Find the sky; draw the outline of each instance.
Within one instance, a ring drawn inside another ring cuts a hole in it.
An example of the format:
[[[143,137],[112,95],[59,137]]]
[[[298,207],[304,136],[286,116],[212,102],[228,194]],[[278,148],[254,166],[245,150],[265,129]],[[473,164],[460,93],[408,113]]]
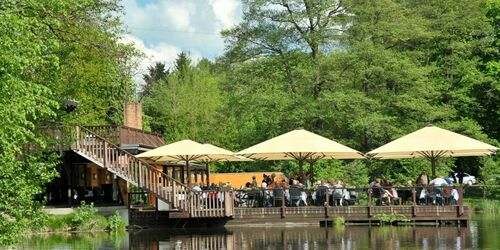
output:
[[[222,54],[224,49],[224,43],[219,31],[235,26],[241,19],[241,4],[239,0],[122,0],[125,13],[122,20],[130,34],[124,34],[122,41],[127,43],[131,42],[147,56],[139,65],[137,81],[141,81],[140,74],[145,73],[148,66],[158,61],[163,62],[170,66],[180,52],[187,52],[195,62],[203,58],[213,59]]]

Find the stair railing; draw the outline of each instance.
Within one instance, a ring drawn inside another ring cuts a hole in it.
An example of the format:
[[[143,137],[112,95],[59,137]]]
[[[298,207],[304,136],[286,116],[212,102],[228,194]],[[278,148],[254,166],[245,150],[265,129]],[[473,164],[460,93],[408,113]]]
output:
[[[155,194],[163,201],[173,204],[174,207],[185,211],[190,211],[189,202],[192,192],[191,188],[183,184],[142,160],[138,158],[98,135],[86,128],[81,126],[77,126],[75,137],[76,141],[72,149],[92,160],[97,164],[105,168],[131,183],[137,186]]]

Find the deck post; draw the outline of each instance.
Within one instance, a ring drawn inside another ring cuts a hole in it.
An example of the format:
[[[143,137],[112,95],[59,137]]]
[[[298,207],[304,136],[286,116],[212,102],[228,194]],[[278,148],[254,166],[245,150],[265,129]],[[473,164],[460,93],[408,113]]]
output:
[[[104,168],[107,168],[107,164],[108,162],[107,158],[108,158],[107,142],[105,141],[103,141],[103,164]]]
[[[370,189],[372,188],[368,189],[368,195],[369,193],[368,202],[369,202],[368,207],[368,217],[371,218],[372,216],[372,189]]]
[[[329,189],[327,189],[326,194],[326,201],[324,205],[325,209],[325,218],[328,218],[329,216],[329,210],[328,212],[329,208]]]
[[[77,150],[80,150],[80,127],[78,126],[77,125],[75,130],[76,132],[76,146]]]
[[[282,195],[281,200],[282,198],[281,207],[281,218],[285,218],[286,211],[285,202],[285,190],[283,187],[282,191]]]
[[[458,191],[457,189],[459,195],[458,206],[458,217],[462,216],[464,214],[463,201],[463,185],[461,185],[458,189]]]
[[[224,191],[224,197],[225,213],[225,217],[232,217],[233,215],[233,210],[234,202],[231,191]]]
[[[172,203],[174,208],[177,208],[176,197],[176,182],[174,181],[172,181]]]
[[[413,217],[416,217],[417,213],[416,212],[416,191],[414,186],[412,189],[412,211]]]
[[[201,172],[201,184],[202,182],[203,186],[207,186],[207,187],[210,185],[205,185],[205,176],[204,178],[205,174],[205,170],[204,172],[203,170],[199,172]]]

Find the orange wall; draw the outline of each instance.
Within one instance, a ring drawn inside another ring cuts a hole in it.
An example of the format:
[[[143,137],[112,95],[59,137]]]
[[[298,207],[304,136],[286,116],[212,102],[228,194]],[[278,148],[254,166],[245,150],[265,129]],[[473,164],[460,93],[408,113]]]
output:
[[[252,176],[256,176],[256,179],[259,186],[262,182],[263,178],[263,174],[270,175],[274,173],[276,174],[275,181],[280,182],[286,178],[283,173],[279,172],[247,172],[248,173],[210,173],[210,182],[216,184],[229,182],[233,188],[239,188],[243,186],[248,182],[252,183]]]

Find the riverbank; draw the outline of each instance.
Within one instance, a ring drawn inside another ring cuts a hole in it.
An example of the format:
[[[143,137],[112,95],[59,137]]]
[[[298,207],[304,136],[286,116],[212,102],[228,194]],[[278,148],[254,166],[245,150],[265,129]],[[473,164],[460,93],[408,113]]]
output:
[[[74,212],[68,214],[56,215],[49,215],[44,225],[42,232],[48,233],[55,232],[85,232],[108,231],[124,231],[126,226],[125,222],[117,211],[112,215],[107,217],[99,214],[96,208],[91,204],[82,203]]]
[[[225,229],[221,228],[196,228],[166,229],[154,228],[118,233],[101,232],[97,233],[68,233],[30,236],[12,248],[17,249],[170,249],[296,249],[430,249],[448,249],[452,246],[458,249],[499,249],[500,243],[498,236],[500,228],[500,220],[498,216],[477,214],[466,227],[450,227],[446,226],[438,227],[430,226],[418,227],[408,226],[402,227],[386,226],[382,227],[364,226],[347,226],[322,228],[318,226],[270,227],[245,227]]]
[[[472,211],[477,212],[479,212],[489,214],[499,214],[500,212],[500,200],[487,199],[471,198],[465,198],[463,203],[471,207]]]

